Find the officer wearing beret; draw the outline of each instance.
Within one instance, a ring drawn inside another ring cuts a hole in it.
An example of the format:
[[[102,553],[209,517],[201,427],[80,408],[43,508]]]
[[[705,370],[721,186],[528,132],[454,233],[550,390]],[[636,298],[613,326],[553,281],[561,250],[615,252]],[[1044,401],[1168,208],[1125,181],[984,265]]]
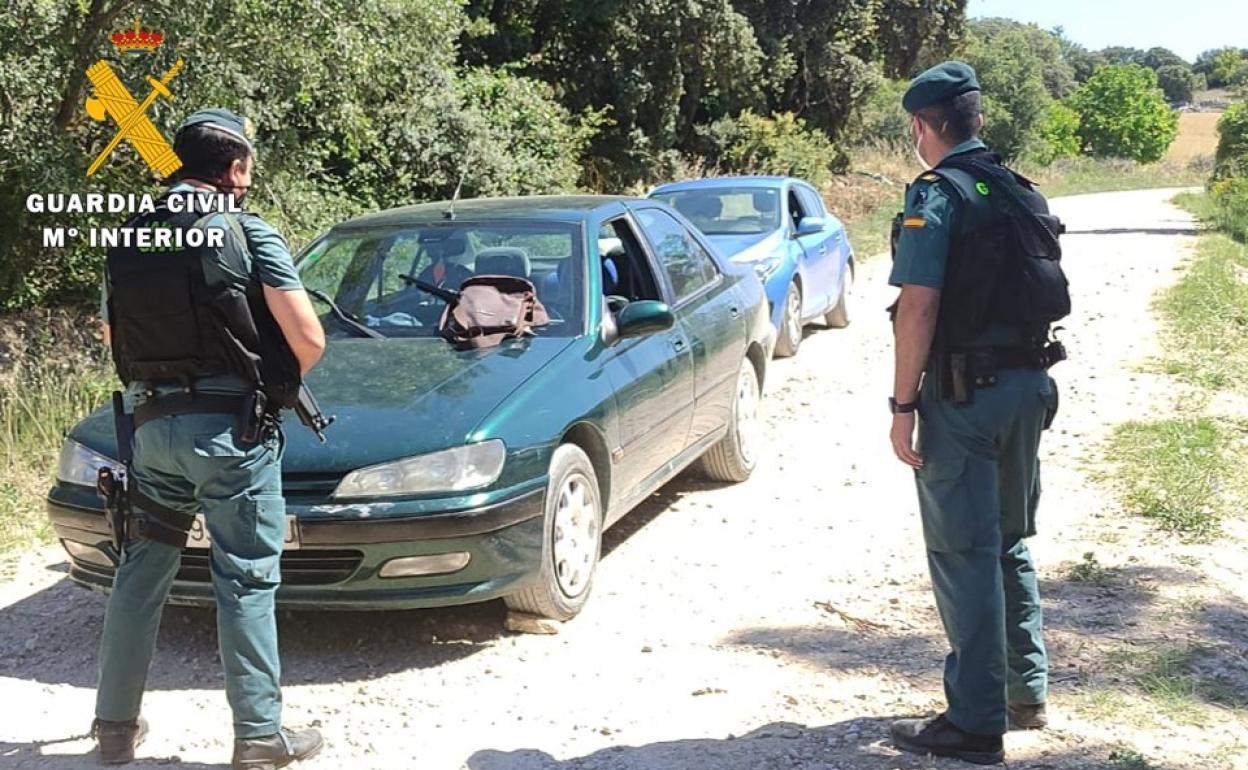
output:
[[[315,754],[323,744],[317,730],[284,730],[281,721],[280,667],[274,606],[286,527],[281,481],[282,433],[273,415],[291,389],[320,358],[325,337],[281,236],[260,217],[249,213],[181,213],[195,193],[223,193],[241,200],[251,186],[254,157],[247,121],[226,109],[195,111],[178,129],[173,148],[183,163],[175,182],[157,205],[157,212],[132,218],[130,227],[221,228],[224,246],[173,250],[114,248],[108,252],[104,291],[104,336],[126,389],[124,401],[134,423],[130,500],[134,515],[127,527],[102,632],[94,735],[104,764],[129,763],[148,728],[139,710],[163,606],[179,567],[189,528],[201,521],[211,539],[210,564],[217,609],[218,640],[234,722],[233,768],[275,768]],[[183,196],[182,206],[167,205],[174,196]]]
[[[943,673],[948,710],[935,718],[902,720],[891,726],[895,746],[910,752],[954,757],[986,765],[1004,758],[1002,738],[1008,727],[1039,728],[1046,724],[1047,661],[1035,569],[1024,538],[1033,534],[1039,487],[1037,454],[1042,429],[1056,410],[1056,390],[1046,373],[1047,325],[1010,308],[1023,303],[995,278],[992,264],[1002,264],[1005,240],[989,237],[1002,226],[1000,205],[1011,195],[1044,216],[1048,209],[1026,181],[1004,168],[977,137],[983,124],[979,85],[970,65],[949,61],[919,74],[904,95],[903,106],[911,116],[911,140],[926,171],[908,189],[896,236],[891,284],[901,289],[894,315],[895,361],[891,440],[897,458],[915,470],[923,530],[936,603],[951,647]]]

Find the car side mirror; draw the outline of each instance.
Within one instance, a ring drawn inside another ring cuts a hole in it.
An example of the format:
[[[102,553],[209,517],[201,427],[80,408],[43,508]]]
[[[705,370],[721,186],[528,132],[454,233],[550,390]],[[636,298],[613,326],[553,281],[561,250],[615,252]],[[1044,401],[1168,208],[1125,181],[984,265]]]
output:
[[[798,224],[796,230],[796,235],[801,236],[813,234],[820,232],[826,227],[826,221],[823,217],[807,216],[801,219]]]
[[[639,300],[631,302],[622,309],[617,317],[617,339],[646,336],[669,330],[675,325],[675,317],[668,305],[662,302],[650,300]]]

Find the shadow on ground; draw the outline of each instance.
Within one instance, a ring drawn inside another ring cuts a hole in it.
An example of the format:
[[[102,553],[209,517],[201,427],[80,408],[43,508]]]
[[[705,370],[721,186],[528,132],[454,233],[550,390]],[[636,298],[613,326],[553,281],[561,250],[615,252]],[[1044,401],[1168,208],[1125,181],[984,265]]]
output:
[[[85,741],[89,737],[84,734],[65,737],[59,740],[24,743],[0,741],[0,766],[17,770],[80,770],[84,768],[101,766],[97,754],[93,749],[88,753],[59,753],[57,747],[62,744]],[[126,767],[165,767],[174,766],[188,770],[227,770],[228,764],[207,764],[181,761],[176,755],[165,757],[145,757],[137,759]],[[49,747],[53,753],[44,753]]]
[[[814,728],[785,723],[771,724],[739,737],[679,740],[636,746],[613,746],[584,756],[560,760],[539,749],[522,749],[511,751],[483,750],[472,754],[465,763],[468,770],[918,770],[922,768],[968,768],[967,763],[899,753],[888,742],[888,727],[894,717],[866,717]],[[1145,762],[1144,755],[1121,747],[1083,744],[1077,747],[1048,750],[1029,745],[1011,750],[1011,736],[1006,742],[1009,768],[1085,770],[1122,770],[1129,768],[1168,770],[1159,764],[1127,764],[1110,756],[1127,752]]]
[[[405,611],[278,611],[284,683],[293,685],[368,680],[403,670],[432,668],[473,655],[503,637],[506,610],[501,601],[459,607]],[[96,678],[96,650],[107,597],[63,580],[0,610],[0,676],[53,684],[94,687]],[[166,607],[162,621],[157,653],[148,682],[148,690],[172,690],[220,686],[221,676],[216,641],[215,612],[211,609]],[[604,535],[604,558],[687,494],[719,486],[686,472],[659,490]],[[56,572],[68,572],[62,562],[47,567]]]

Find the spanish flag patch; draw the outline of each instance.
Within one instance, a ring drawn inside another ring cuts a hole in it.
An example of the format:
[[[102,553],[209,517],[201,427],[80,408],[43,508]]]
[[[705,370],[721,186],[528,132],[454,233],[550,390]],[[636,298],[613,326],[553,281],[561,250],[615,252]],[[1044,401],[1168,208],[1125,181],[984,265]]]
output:
[[[907,228],[912,228],[916,229],[925,227],[927,223],[924,217],[919,216],[914,217],[908,217],[903,220],[903,226]]]

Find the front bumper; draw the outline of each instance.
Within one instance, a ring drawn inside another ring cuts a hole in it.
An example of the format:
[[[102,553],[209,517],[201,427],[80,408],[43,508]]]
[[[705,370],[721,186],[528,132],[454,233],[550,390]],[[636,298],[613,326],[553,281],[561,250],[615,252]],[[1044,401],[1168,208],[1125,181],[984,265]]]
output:
[[[429,512],[418,515],[370,518],[328,519],[313,511],[324,506],[302,506],[288,499],[287,512],[297,517],[302,548],[282,553],[282,584],[277,593],[278,607],[317,609],[399,609],[457,605],[491,600],[515,591],[538,571],[542,552],[544,486],[492,504],[461,510]],[[117,559],[102,510],[91,507],[83,491],[56,487],[47,499],[47,513],[71,560],[70,578],[79,584],[105,592],[110,591]],[[170,604],[207,605],[214,603],[209,550],[188,548],[183,552],[182,563],[169,597]],[[395,558],[468,553],[468,564],[454,573],[411,577],[380,577],[381,566]]]

